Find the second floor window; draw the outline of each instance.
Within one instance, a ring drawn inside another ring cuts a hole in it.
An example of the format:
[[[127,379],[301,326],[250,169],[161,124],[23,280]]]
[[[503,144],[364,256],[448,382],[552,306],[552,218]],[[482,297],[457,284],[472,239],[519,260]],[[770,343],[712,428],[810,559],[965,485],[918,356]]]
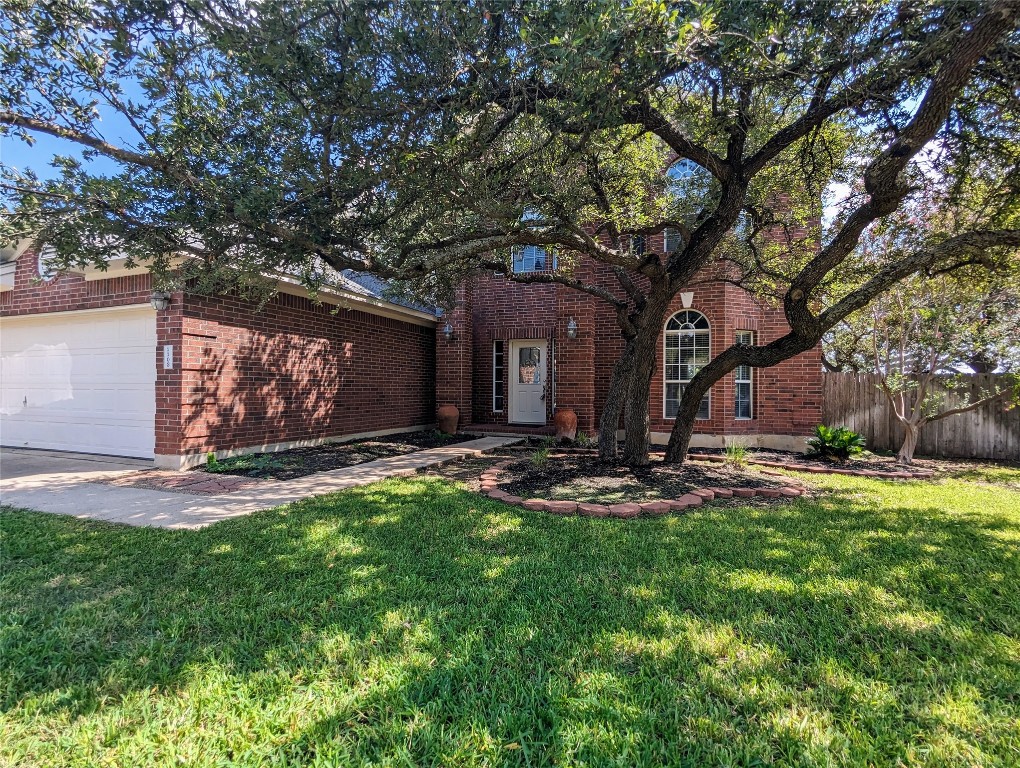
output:
[[[541,272],[553,268],[554,264],[545,248],[531,245],[525,246],[514,246],[512,253],[512,268],[514,273]]]
[[[682,238],[679,230],[668,226],[663,232],[664,248],[665,253],[672,253],[680,249],[682,245]]]

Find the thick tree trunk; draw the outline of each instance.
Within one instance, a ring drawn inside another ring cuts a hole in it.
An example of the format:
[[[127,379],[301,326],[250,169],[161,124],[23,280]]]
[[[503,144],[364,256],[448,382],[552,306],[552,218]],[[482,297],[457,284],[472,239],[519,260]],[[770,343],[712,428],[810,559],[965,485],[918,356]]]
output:
[[[616,431],[623,415],[625,435],[622,462],[629,466],[643,466],[649,464],[649,392],[656,365],[659,339],[671,297],[665,290],[649,298],[642,310],[631,320],[637,333],[629,339],[621,356],[614,367],[606,402],[599,421],[599,445],[600,459],[614,462],[617,458]]]
[[[645,466],[649,464],[650,418],[649,420],[649,396],[652,378],[655,370],[658,341],[658,326],[650,323],[635,340],[634,359],[631,372],[624,415],[625,434],[622,461],[628,466]]]
[[[633,342],[629,341],[614,367],[610,380],[606,402],[599,419],[599,456],[602,461],[615,462],[617,458],[617,432],[623,410],[627,397],[634,352]]]
[[[903,441],[897,455],[897,464],[909,465],[912,464],[913,455],[916,449],[922,424],[915,424],[907,422],[902,422],[905,432]]]
[[[692,382],[685,390],[679,404],[677,416],[674,422],[665,454],[665,463],[681,464],[685,461],[695,426],[695,422],[702,398],[711,384],[703,384],[695,390],[692,386],[697,382]]]

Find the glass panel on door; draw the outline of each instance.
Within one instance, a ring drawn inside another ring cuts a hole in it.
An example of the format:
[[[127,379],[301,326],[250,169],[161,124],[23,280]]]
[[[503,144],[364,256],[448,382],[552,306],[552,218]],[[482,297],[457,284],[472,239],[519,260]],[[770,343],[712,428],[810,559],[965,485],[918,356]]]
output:
[[[541,384],[541,350],[537,347],[523,347],[519,349],[519,384]]]

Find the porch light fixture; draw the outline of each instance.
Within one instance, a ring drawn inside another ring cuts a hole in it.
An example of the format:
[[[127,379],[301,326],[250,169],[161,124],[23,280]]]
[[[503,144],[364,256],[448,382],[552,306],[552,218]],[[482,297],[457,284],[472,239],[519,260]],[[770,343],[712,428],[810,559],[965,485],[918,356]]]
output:
[[[153,291],[151,295],[150,302],[153,308],[157,311],[164,311],[168,309],[171,303],[171,297],[169,293],[164,291]]]
[[[578,325],[575,319],[571,317],[568,322],[566,328],[566,334],[569,339],[576,339],[578,331]]]
[[[443,335],[447,342],[453,341],[454,335],[454,329],[451,323],[447,322],[444,326],[442,330]]]

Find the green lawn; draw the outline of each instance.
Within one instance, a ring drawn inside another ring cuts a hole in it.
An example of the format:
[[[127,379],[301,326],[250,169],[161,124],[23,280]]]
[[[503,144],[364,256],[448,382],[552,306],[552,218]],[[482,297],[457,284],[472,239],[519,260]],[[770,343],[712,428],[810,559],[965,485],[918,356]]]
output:
[[[0,515],[0,765],[93,766],[358,765],[1003,765],[1020,765],[1020,493],[1014,490],[1020,471],[1005,471],[937,484],[811,478],[833,491],[822,503],[806,500],[768,508],[706,508],[685,516],[629,521],[563,518],[502,506],[438,480],[393,481],[189,532],[137,529],[9,510]]]

